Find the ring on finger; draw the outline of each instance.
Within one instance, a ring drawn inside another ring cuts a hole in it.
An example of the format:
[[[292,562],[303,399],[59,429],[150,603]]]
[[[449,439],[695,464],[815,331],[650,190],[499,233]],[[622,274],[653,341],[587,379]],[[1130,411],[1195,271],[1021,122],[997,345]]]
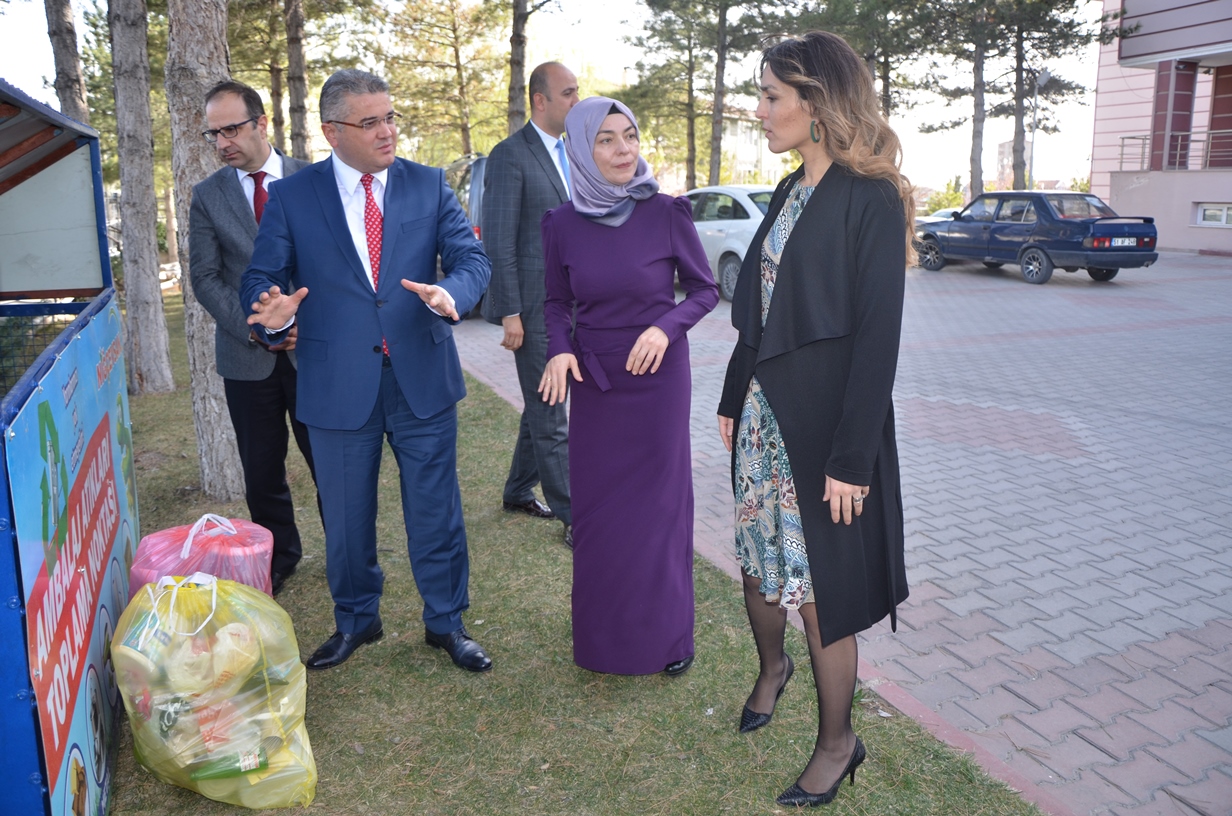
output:
[[[858,504],[862,503],[865,497],[862,495],[857,495],[852,497],[853,503]]]

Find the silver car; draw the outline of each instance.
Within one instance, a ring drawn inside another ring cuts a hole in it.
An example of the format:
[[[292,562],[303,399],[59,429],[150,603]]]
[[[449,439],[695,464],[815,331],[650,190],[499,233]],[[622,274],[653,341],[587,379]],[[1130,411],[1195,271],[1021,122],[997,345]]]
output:
[[[727,185],[699,188],[686,192],[686,197],[691,201],[693,221],[723,298],[731,300],[742,261],[755,233],[768,209],[774,188],[766,185]]]

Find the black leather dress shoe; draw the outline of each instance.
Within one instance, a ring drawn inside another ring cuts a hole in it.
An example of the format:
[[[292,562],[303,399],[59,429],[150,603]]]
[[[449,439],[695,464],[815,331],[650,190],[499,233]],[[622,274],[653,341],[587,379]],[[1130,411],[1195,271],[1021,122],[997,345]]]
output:
[[[502,503],[504,511],[515,512],[522,512],[535,518],[548,519],[554,519],[555,515],[549,507],[537,499],[532,497],[529,501],[522,503],[518,503],[503,501]]]
[[[288,570],[284,571],[275,570],[271,571],[271,594],[276,597],[281,591],[285,583],[296,571],[296,567],[292,567]]]
[[[310,670],[321,670],[334,667],[346,661],[356,649],[365,644],[378,641],[383,637],[382,622],[378,619],[366,632],[358,634],[346,634],[336,631],[306,662],[306,668]]]
[[[666,665],[663,672],[669,676],[678,676],[684,674],[691,666],[694,660],[694,656],[691,655],[681,660]]]
[[[425,640],[428,645],[446,650],[455,664],[461,668],[475,672],[488,672],[492,667],[492,662],[480,645],[469,636],[463,626],[456,630],[447,634],[437,634],[425,629]]]
[[[564,545],[571,550],[574,548],[573,530],[571,525],[565,525],[563,540]]]

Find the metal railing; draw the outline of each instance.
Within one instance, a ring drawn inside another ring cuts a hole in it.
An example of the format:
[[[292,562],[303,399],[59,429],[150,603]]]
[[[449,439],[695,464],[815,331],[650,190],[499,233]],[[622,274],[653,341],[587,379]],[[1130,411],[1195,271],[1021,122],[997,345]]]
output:
[[[1121,137],[1120,146],[1119,169],[1131,171],[1152,170],[1203,170],[1215,168],[1232,168],[1232,130],[1176,132],[1165,134],[1146,134]]]

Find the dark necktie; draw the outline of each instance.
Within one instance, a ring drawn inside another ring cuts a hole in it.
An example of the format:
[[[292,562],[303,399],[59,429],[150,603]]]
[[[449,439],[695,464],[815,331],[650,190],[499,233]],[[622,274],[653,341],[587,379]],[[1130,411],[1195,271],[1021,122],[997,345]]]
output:
[[[263,183],[264,179],[268,174],[264,171],[258,171],[247,175],[254,180],[253,209],[256,221],[259,224],[261,220],[265,206],[268,200],[268,194]]]

